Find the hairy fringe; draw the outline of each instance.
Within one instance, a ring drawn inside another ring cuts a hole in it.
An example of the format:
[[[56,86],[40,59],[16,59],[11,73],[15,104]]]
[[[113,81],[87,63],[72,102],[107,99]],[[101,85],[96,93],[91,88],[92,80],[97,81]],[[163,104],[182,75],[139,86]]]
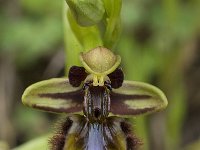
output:
[[[140,145],[142,145],[141,139],[140,141],[134,134],[132,129],[132,125],[128,122],[126,121],[122,121],[124,122],[121,122],[120,126],[125,135],[126,139],[127,150],[136,150],[138,149]]]
[[[59,121],[56,126],[57,126],[56,130],[55,135],[51,138],[50,139],[48,143],[49,143],[50,150],[63,150],[65,144],[66,136],[73,123],[73,121],[68,117],[63,121]]]

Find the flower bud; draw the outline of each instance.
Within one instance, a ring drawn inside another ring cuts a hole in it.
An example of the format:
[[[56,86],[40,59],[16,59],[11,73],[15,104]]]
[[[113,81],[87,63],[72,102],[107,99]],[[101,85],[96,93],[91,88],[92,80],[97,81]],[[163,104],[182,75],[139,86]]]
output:
[[[79,25],[84,26],[91,26],[96,24],[100,22],[103,17],[105,11],[103,2],[101,1],[103,0],[66,0],[67,3],[75,19]]]

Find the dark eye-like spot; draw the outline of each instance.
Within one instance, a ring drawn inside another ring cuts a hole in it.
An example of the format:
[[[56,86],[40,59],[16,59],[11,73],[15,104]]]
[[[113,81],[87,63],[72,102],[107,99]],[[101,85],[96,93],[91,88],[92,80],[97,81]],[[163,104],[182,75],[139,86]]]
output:
[[[124,74],[121,68],[117,68],[115,71],[108,75],[109,79],[110,79],[112,88],[116,88],[114,89],[121,87],[124,79]]]
[[[87,76],[87,72],[86,74],[85,69],[84,67],[72,66],[69,71],[68,78],[69,78],[69,82],[73,87],[77,87],[80,86],[81,82],[84,81]]]

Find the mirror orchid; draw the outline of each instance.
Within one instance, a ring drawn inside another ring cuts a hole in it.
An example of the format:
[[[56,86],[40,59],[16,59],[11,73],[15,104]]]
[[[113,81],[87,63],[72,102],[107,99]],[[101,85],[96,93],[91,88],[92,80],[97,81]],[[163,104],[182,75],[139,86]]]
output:
[[[163,92],[156,87],[146,83],[141,82],[124,80],[124,74],[121,68],[119,68],[121,60],[120,56],[115,54],[107,48],[102,47],[98,47],[80,55],[80,60],[83,66],[72,66],[69,71],[68,77],[51,79],[39,82],[32,85],[26,89],[22,97],[23,104],[30,107],[42,110],[57,113],[66,113],[68,115],[56,134],[52,138],[50,141],[50,149],[55,150],[135,150],[140,142],[133,134],[131,124],[124,118],[147,114],[161,110],[166,107],[168,102]]]

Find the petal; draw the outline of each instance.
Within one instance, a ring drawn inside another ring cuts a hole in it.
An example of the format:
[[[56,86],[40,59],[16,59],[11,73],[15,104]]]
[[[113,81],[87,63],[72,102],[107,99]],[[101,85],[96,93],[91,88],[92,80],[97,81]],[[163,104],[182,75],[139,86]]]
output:
[[[34,84],[28,87],[25,91],[22,96],[22,101],[24,105],[42,110],[47,111],[59,113],[65,112],[63,113],[73,113],[82,111],[83,95],[84,94],[81,89],[80,87],[73,87],[69,84],[69,80],[66,78],[55,78],[43,81]]]
[[[159,89],[156,87],[149,84],[135,81],[124,81],[123,86],[117,89],[113,89],[111,93],[110,92],[111,102],[111,112],[116,115],[138,115],[145,114],[157,111],[164,109],[167,105],[168,104],[167,99],[163,92]]]

